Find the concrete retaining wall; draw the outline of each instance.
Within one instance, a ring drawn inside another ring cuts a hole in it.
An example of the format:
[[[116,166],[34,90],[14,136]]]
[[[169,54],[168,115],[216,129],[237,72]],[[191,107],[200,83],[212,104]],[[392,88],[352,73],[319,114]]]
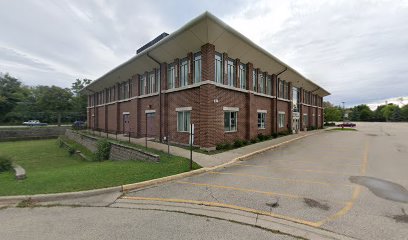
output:
[[[57,136],[62,135],[65,133],[66,129],[71,128],[68,126],[62,126],[60,127],[31,127],[11,129],[0,129],[0,141],[26,140],[35,139],[41,139],[59,137]]]
[[[160,158],[158,155],[154,154],[138,149],[132,147],[119,144],[111,142],[111,147],[109,159],[114,160],[144,160],[156,162],[160,162]],[[75,141],[84,146],[94,153],[97,149],[97,142],[99,138],[82,134],[76,132],[71,130],[66,130],[65,134],[68,138]]]

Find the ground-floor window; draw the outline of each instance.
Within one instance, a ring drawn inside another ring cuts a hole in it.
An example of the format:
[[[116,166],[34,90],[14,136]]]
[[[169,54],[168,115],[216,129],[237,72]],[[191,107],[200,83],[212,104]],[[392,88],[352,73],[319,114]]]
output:
[[[224,128],[225,132],[232,132],[237,131],[237,112],[235,111],[228,111],[224,112]]]
[[[178,111],[177,114],[177,131],[180,132],[188,132],[190,131],[190,127],[191,111]]]
[[[285,124],[285,112],[279,112],[278,115],[278,127],[280,128],[284,128]]]
[[[258,129],[265,129],[266,115],[266,113],[264,112],[258,112]]]
[[[308,125],[308,116],[309,115],[305,114],[303,116],[303,125],[306,126]]]

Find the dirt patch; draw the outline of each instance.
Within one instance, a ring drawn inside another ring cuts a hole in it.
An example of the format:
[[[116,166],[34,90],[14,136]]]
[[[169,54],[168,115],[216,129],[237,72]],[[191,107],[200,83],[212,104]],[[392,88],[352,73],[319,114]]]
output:
[[[317,208],[327,211],[331,208],[330,207],[328,204],[323,204],[315,200],[307,198],[304,198],[304,201],[307,206],[313,208]]]

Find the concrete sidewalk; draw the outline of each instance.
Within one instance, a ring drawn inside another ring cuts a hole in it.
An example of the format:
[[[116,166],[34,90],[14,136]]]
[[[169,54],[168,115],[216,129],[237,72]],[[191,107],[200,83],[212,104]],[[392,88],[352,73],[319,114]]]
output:
[[[195,152],[193,150],[193,161],[197,163],[203,167],[213,167],[221,165],[229,162],[236,158],[243,157],[249,154],[259,151],[278,145],[295,140],[309,136],[323,131],[325,130],[317,130],[309,132],[302,132],[269,140],[262,142],[231,150],[216,154],[211,155]],[[170,146],[170,154],[187,158],[190,158],[190,151],[186,149],[179,147],[174,146]],[[168,148],[168,145],[152,141],[147,141],[147,147],[167,152]],[[129,137],[122,135],[108,134],[108,138],[115,139],[122,141],[129,141]],[[145,146],[145,138],[130,138],[130,142],[136,144],[140,145]],[[100,135],[102,137],[106,137],[106,133],[101,132]],[[95,135],[99,136],[99,132],[95,131]]]

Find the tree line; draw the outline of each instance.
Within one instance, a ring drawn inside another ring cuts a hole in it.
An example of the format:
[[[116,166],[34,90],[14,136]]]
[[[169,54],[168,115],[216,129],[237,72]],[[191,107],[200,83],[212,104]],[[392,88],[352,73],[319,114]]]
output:
[[[362,121],[385,122],[402,122],[400,121],[408,122],[408,104],[401,107],[398,105],[390,103],[378,106],[375,110],[371,110],[367,105],[363,104],[349,108],[344,109],[339,106],[334,106],[329,102],[324,102],[324,116],[325,122],[339,121],[343,121],[343,115],[346,114],[346,119],[353,121]]]
[[[35,86],[24,86],[20,80],[8,74],[0,74],[0,124],[20,124],[24,121],[33,120],[39,120],[46,123],[62,123],[60,122],[70,123],[77,120],[86,120],[86,116],[87,98],[85,94],[80,93],[80,90],[92,81],[88,79],[78,79],[72,84],[71,88],[63,88],[56,86],[45,86],[41,85]]]

